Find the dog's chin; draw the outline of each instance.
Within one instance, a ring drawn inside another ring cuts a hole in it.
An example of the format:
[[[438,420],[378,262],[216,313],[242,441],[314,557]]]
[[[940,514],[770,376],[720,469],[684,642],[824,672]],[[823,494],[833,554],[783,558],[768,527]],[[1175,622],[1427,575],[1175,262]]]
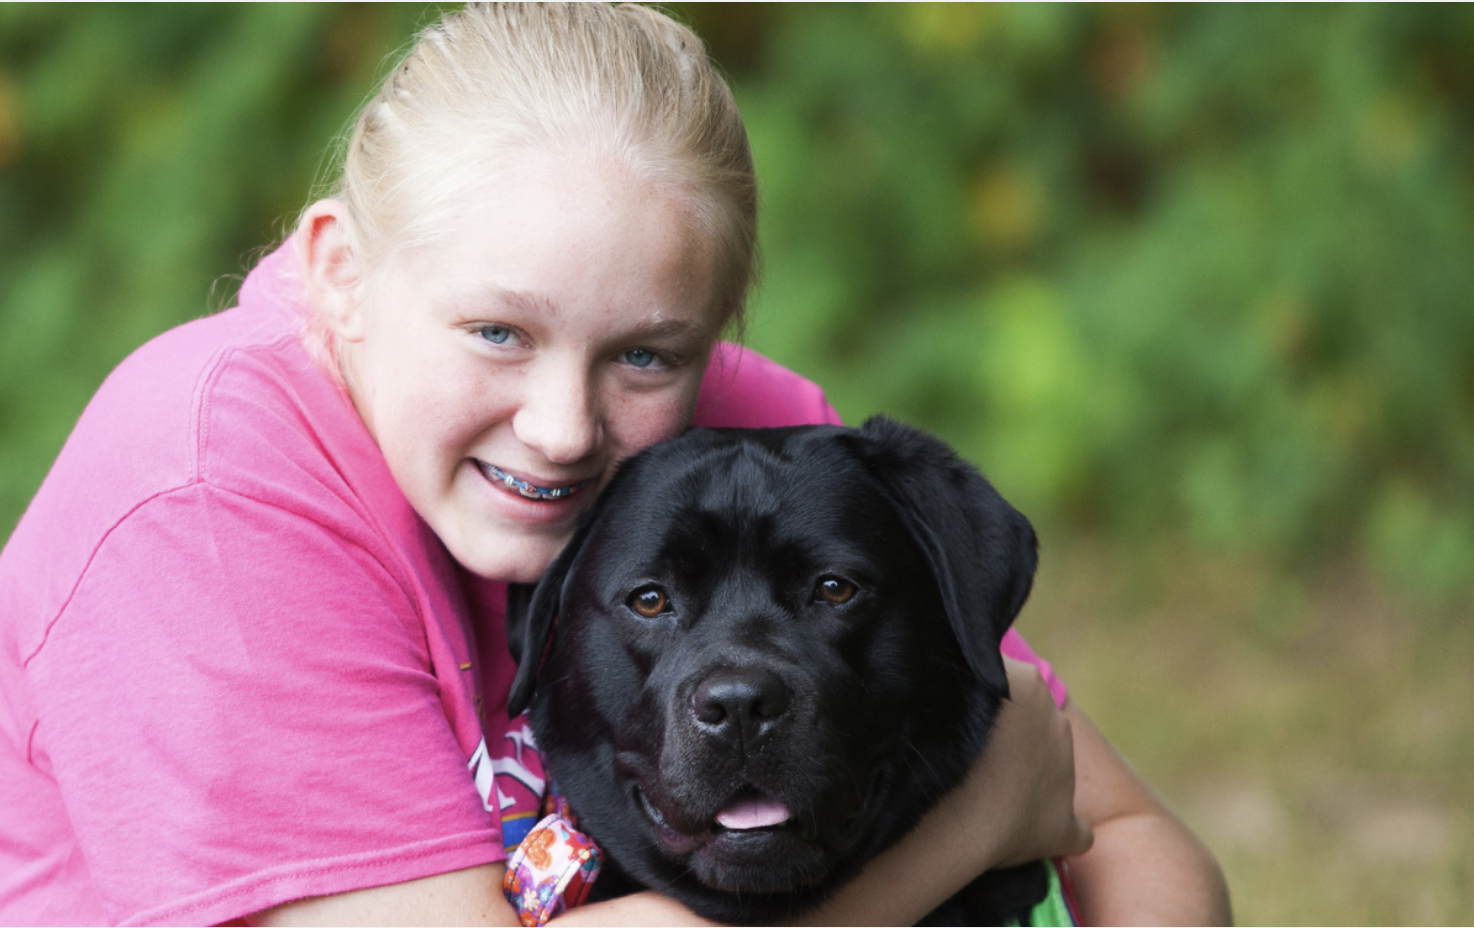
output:
[[[704,884],[713,889],[734,893],[787,893],[822,882],[832,870],[833,860],[814,842],[804,839],[792,825],[768,829],[721,830],[689,857],[688,864],[693,874]]]
[[[703,884],[714,890],[736,893],[775,893],[788,892],[823,881],[832,868],[832,858],[826,853],[811,825],[802,824],[792,817],[781,823],[757,827],[730,828],[712,820],[695,833],[676,828],[643,790],[636,787],[636,800],[664,855],[678,861]]]

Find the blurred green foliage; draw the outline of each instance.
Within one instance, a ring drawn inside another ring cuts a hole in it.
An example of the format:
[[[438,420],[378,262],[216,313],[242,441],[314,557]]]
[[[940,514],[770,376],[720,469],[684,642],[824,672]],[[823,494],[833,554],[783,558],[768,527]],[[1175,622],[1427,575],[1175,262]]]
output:
[[[750,128],[762,182],[765,277],[751,308],[749,343],[821,382],[849,422],[883,411],[944,433],[1043,528],[1049,555],[1025,623],[1105,731],[1215,846],[1247,922],[1458,922],[1469,913],[1474,840],[1468,771],[1474,747],[1467,616],[1474,597],[1474,7],[1453,5],[1173,6],[798,6],[673,4],[707,41],[732,81]],[[329,149],[398,48],[440,11],[427,5],[0,5],[0,539],[7,537],[89,397],[118,360],[157,332],[230,302],[236,277],[284,234],[330,165]]]
[[[752,307],[749,342],[821,382],[849,421],[881,410],[942,432],[1040,522],[1100,529],[1125,540],[1180,534],[1208,551],[1259,552],[1294,563],[1363,552],[1401,583],[1439,599],[1466,600],[1474,584],[1474,9],[1463,6],[691,6],[673,8],[696,27],[731,76],[751,132],[763,186],[764,281]],[[425,7],[0,6],[0,531],[13,525],[91,392],[119,358],[153,334],[212,307],[212,281],[245,268],[305,204],[326,150],[396,48],[437,10]]]
[[[285,4],[88,6],[0,4],[0,530],[7,538],[85,404],[110,369],[147,338],[227,302],[234,288],[225,275],[240,276],[264,245],[272,244],[306,201],[327,147],[372,86],[384,57],[437,11],[423,7],[338,7]]]
[[[1304,559],[1360,545],[1392,573],[1436,595],[1465,590],[1474,579],[1474,76],[1474,12],[1467,7],[1361,6],[1060,7],[928,5],[787,10],[736,77],[765,182],[767,282],[754,311],[751,342],[823,382],[849,419],[882,410],[929,425],[952,439],[1032,514],[1099,523],[1127,537],[1179,530],[1204,546]]]

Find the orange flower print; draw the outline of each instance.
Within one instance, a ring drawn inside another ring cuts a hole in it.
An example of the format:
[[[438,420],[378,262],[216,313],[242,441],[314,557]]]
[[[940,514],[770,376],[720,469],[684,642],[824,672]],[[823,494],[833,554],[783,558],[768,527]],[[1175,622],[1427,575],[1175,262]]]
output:
[[[538,870],[548,870],[552,864],[550,850],[556,839],[551,829],[536,829],[533,833],[528,835],[522,846],[526,857]]]

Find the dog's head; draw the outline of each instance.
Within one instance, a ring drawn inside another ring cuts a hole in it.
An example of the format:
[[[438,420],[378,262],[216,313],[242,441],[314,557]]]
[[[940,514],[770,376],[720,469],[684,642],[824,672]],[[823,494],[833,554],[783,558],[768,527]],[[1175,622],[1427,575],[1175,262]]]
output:
[[[678,897],[704,916],[751,921],[781,917],[816,900],[899,836],[967,771],[1008,689],[998,643],[1029,593],[1036,563],[1036,540],[1028,522],[937,438],[876,418],[858,430],[830,427],[690,432],[627,461],[536,589],[513,588],[507,636],[519,664],[508,707],[515,714],[529,705],[545,760],[584,827],[631,877]]]

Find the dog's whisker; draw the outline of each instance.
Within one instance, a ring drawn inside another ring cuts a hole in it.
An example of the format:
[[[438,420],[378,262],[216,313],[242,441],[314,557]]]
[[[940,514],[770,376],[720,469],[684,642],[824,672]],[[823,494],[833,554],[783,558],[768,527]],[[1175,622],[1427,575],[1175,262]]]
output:
[[[936,766],[933,760],[928,756],[918,747],[911,744],[906,745],[909,752],[919,758],[929,778],[936,779],[938,774]],[[913,762],[910,767],[913,771],[917,769]]]

